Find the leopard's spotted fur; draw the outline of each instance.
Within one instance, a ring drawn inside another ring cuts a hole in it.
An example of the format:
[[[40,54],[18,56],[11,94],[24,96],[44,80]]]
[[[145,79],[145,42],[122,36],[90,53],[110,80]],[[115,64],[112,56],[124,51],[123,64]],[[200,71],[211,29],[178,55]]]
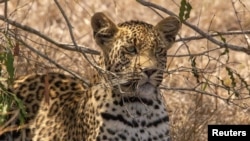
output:
[[[122,140],[131,141],[150,141],[154,140],[161,141],[166,141],[170,140],[169,129],[169,119],[163,99],[158,88],[162,81],[163,77],[163,73],[166,67],[166,56],[167,51],[172,45],[176,35],[181,26],[180,21],[175,17],[169,17],[162,20],[155,26],[139,21],[132,21],[126,22],[116,25],[102,13],[96,13],[92,18],[91,23],[93,30],[95,41],[99,45],[103,52],[101,59],[101,66],[105,73],[98,71],[92,81],[92,87],[85,87],[81,81],[67,75],[56,73],[50,73],[42,75],[31,75],[15,81],[13,92],[25,103],[27,114],[26,122],[30,126],[22,132],[17,131],[11,136],[6,135],[6,140],[13,137],[17,140],[26,139],[24,140],[43,141],[118,141]],[[49,93],[46,97],[44,93]]]

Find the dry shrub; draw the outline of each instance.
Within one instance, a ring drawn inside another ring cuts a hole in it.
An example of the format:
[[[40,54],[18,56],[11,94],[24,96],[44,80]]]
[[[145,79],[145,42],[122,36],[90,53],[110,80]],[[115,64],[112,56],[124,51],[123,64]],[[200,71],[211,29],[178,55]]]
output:
[[[234,74],[238,88],[243,87],[242,80],[236,74],[242,77],[249,85],[249,70],[250,58],[246,53],[229,50],[224,56],[225,49],[221,48],[205,39],[188,41],[185,45],[180,40],[169,50],[168,67],[166,78],[163,83],[163,87],[171,90],[163,90],[163,93],[166,98],[166,104],[170,112],[173,140],[176,141],[205,141],[207,137],[207,124],[250,124],[249,93],[246,89],[243,90],[239,89],[240,97],[231,96],[228,103],[226,100],[229,96],[228,91],[216,85],[223,81],[225,86],[231,86],[232,80],[225,67],[229,67]],[[145,21],[154,24],[162,18],[154,12],[155,11],[141,5],[135,1],[131,0],[122,1],[108,0],[74,1],[64,0],[60,2],[73,27],[73,33],[78,45],[83,45],[90,48],[99,50],[93,40],[89,21],[94,12],[103,11],[117,23],[132,19]],[[204,31],[209,33],[224,32],[235,30],[248,30],[250,27],[250,12],[248,8],[250,4],[248,0],[235,1],[235,10],[232,5],[232,0],[226,0],[222,1],[214,0],[207,1],[193,0],[189,0],[193,8],[188,22],[192,23]],[[67,25],[62,15],[53,1],[49,0],[38,1],[26,0],[8,1],[8,18],[27,26],[31,27],[39,31],[43,34],[61,43],[72,44],[72,42]],[[31,33],[18,29],[15,33],[23,38],[27,43],[59,64],[87,79],[91,79],[91,67],[81,53],[64,50]],[[26,48],[25,46],[20,45],[20,50],[19,55],[15,57],[16,76],[34,73],[45,73],[48,71],[65,72],[47,60]],[[152,0],[152,2],[168,9],[177,14],[179,13],[180,0]],[[245,35],[237,35],[223,36],[227,43],[242,46],[247,46]],[[179,36],[183,38],[198,35],[196,32],[184,25],[183,26]],[[200,70],[198,78],[192,71],[192,60],[195,54],[200,54],[195,57],[195,67]],[[199,85],[200,82],[207,82],[214,85],[208,85],[205,89],[205,84]],[[189,88],[198,88],[201,93],[190,90]],[[1,29],[7,25],[4,22],[0,21]],[[4,3],[0,3],[0,8],[4,10]],[[13,26],[8,26],[12,31],[17,29]],[[95,55],[88,54],[90,59],[95,58]],[[162,16],[167,16],[165,13],[158,11]],[[221,41],[223,37],[214,37]],[[170,88],[184,88],[189,90],[176,89]],[[213,95],[202,93],[205,91]],[[215,49],[214,51],[204,52]],[[3,15],[3,10],[0,14]]]

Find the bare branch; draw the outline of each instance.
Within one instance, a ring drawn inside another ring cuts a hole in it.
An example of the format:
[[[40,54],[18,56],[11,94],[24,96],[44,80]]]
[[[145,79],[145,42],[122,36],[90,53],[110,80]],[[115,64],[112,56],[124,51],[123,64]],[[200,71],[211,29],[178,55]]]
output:
[[[71,39],[76,49],[78,50],[78,46],[74,38],[73,32],[72,30],[72,26],[67,17],[64,11],[60,5],[57,0],[54,0],[56,4],[63,16],[66,22],[70,33]],[[91,61],[89,59],[85,53],[82,53],[82,54],[84,57],[94,68],[103,72],[107,72],[95,64]]]
[[[196,26],[191,24],[186,21],[183,21],[183,25],[184,24],[198,33],[205,38],[217,45],[221,47],[228,48],[232,50],[243,52],[247,54],[250,54],[250,49],[244,48],[246,47],[237,46],[233,45],[218,41],[208,34],[204,32]],[[162,11],[172,16],[177,16],[177,15],[163,7],[147,1],[141,0],[135,0],[138,2],[143,5],[148,7],[152,7]]]
[[[231,0],[232,5],[235,13],[235,15],[237,19],[237,21],[240,27],[240,28],[242,32],[243,30],[244,34],[246,34],[245,31],[244,31],[242,26],[241,23],[240,19],[239,18],[238,13],[235,6],[235,2]],[[244,36],[247,44],[248,45],[248,49],[250,49],[250,46],[247,40],[246,36]]]
[[[160,89],[167,90],[182,91],[189,91],[198,93],[203,94],[217,98],[227,103],[229,103],[237,106],[243,109],[246,109],[246,107],[241,106],[237,104],[232,101],[231,102],[228,98],[224,98],[218,95],[210,93],[206,91],[198,90],[194,88],[171,88],[173,87],[169,88],[168,88],[164,86],[163,86],[161,87],[160,88]]]
[[[245,30],[247,31],[235,31],[221,32],[213,33],[209,34],[209,36],[214,37],[220,36],[224,36],[224,35],[226,36],[237,35],[250,34],[250,30]],[[198,40],[203,39],[207,39],[203,36],[193,36],[189,37],[186,37],[181,39],[177,39],[176,42],[185,41]]]
[[[100,53],[98,51],[94,50],[91,49],[86,47],[78,46],[78,49],[67,46],[65,44],[59,43],[45,35],[35,29],[25,25],[23,25],[17,22],[4,17],[5,16],[0,15],[0,20],[1,20],[16,27],[33,34],[38,36],[47,41],[63,49],[69,50],[72,51],[80,51],[82,53],[87,53],[95,55],[99,55]]]
[[[9,124],[10,124],[15,121],[18,116],[20,112],[20,109],[16,109],[18,110],[15,110],[12,112],[13,114],[9,120],[2,125],[1,125],[0,129],[3,130],[5,128],[9,126]],[[1,136],[1,131],[0,134]]]
[[[5,128],[0,130],[0,135],[1,135],[7,132],[13,131],[17,131],[22,129],[26,129],[29,125],[28,124],[24,124],[22,125],[17,125],[19,126],[13,125],[15,126],[9,126]]]
[[[85,79],[82,78],[82,77],[75,73],[67,69],[54,61],[54,60],[43,54],[39,51],[29,45],[24,41],[20,38],[19,38],[14,34],[13,33],[9,33],[10,37],[11,36],[18,41],[23,45],[29,49],[33,52],[34,52],[43,58],[47,60],[53,64],[57,67],[69,73],[82,81],[88,86],[90,85],[90,82]]]
[[[70,36],[72,41],[75,46],[75,47],[78,51],[78,47],[73,34],[72,27],[72,26],[67,17],[64,11],[60,5],[57,0],[54,0],[54,1],[59,9],[65,20],[69,30]]]
[[[4,16],[6,21],[8,17],[7,15],[9,14],[7,14],[8,12],[7,13],[8,5],[8,1],[3,1],[1,2],[5,2],[4,7]],[[6,26],[6,30],[7,32],[9,28],[9,24],[7,24]]]
[[[9,1],[10,0],[0,0],[0,3],[5,3]]]

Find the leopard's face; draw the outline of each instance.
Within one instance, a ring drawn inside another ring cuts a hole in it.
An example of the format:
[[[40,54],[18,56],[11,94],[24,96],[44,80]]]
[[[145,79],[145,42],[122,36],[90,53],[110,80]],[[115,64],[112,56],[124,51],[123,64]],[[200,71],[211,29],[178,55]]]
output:
[[[166,59],[167,51],[172,45],[175,39],[177,33],[181,26],[180,21],[175,17],[169,17],[161,21],[155,26],[153,26],[144,22],[134,21],[127,22],[116,25],[102,13],[98,13],[93,16],[92,21],[92,25],[94,32],[94,36],[97,43],[103,51],[104,62],[106,67],[105,69],[116,74],[109,77],[113,80],[119,80],[114,83],[119,83],[123,91],[130,90],[134,91],[139,88],[145,89],[152,88],[151,90],[155,90],[159,85],[163,78],[163,73],[166,68]]]

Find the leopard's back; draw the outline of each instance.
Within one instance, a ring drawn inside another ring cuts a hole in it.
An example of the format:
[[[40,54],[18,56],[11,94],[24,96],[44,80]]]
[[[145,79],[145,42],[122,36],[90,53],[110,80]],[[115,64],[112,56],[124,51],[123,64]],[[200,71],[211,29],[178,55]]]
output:
[[[25,107],[26,114],[25,119],[25,124],[29,127],[26,129],[21,129],[18,131],[16,131],[11,135],[18,140],[21,140],[21,138],[26,138],[26,140],[68,140],[69,138],[67,135],[71,132],[70,128],[75,128],[72,123],[72,127],[69,127],[71,122],[76,120],[75,114],[80,100],[87,100],[87,96],[83,98],[88,88],[79,80],[73,77],[66,75],[58,73],[49,73],[47,74],[34,74],[23,77],[18,78],[14,83],[12,91],[20,100],[22,100]]]

